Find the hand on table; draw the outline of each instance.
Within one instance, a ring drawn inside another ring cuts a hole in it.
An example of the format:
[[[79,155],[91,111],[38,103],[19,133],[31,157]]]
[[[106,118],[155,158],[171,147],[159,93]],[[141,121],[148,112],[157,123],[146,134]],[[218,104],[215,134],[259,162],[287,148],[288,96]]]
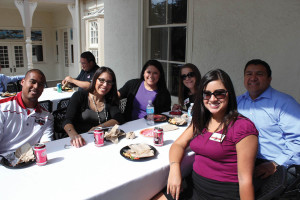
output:
[[[173,166],[170,166],[170,171],[168,179],[167,190],[167,194],[171,194],[172,198],[178,200],[179,198],[180,191],[182,178],[181,175],[180,167],[179,163],[174,163]],[[174,166],[176,165],[178,165],[179,166]]]
[[[172,108],[172,111],[178,110],[182,110],[182,106],[178,104],[174,104]]]
[[[275,173],[276,171],[276,166],[274,162],[270,161],[269,162],[265,162],[255,167],[254,173],[254,177],[260,177],[262,179],[266,178]]]
[[[71,145],[76,147],[77,148],[84,146],[86,143],[82,136],[78,134],[76,135],[71,137]]]

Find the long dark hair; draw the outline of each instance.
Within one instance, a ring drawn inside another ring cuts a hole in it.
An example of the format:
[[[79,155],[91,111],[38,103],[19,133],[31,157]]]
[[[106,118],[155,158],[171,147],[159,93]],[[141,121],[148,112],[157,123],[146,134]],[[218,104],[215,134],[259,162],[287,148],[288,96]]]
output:
[[[188,68],[192,70],[192,72],[194,72],[196,80],[195,86],[196,90],[196,92],[199,88],[201,78],[201,74],[199,70],[194,64],[190,63],[187,63],[181,67],[180,68],[179,77],[179,81],[178,96],[179,104],[182,106],[184,106],[184,97],[187,96],[190,91],[183,83],[183,78],[182,80],[181,75],[182,69],[187,68]]]
[[[207,128],[209,121],[211,117],[211,113],[205,108],[203,101],[203,92],[207,85],[209,83],[213,81],[220,80],[223,84],[228,92],[228,103],[227,108],[225,114],[221,123],[224,127],[223,128],[223,136],[227,133],[228,128],[230,124],[233,125],[239,115],[237,111],[237,104],[236,97],[233,85],[231,79],[227,73],[220,69],[215,69],[217,70],[212,70],[205,74],[200,83],[200,88],[197,93],[194,106],[193,107],[192,121],[194,126],[194,136],[201,134],[204,128]]]
[[[117,91],[117,86],[115,72],[114,74],[113,70],[108,67],[103,66],[98,69],[97,70],[94,75],[91,83],[89,89],[88,87],[88,92],[92,94],[94,93],[95,89],[95,85],[98,78],[101,74],[105,72],[111,75],[113,83],[111,90],[105,95],[105,100],[112,105],[119,105],[119,101]]]
[[[141,72],[140,76],[140,80],[144,80],[144,73],[147,68],[148,67],[152,65],[153,66],[159,70],[160,74],[159,80],[158,80],[157,84],[157,88],[158,90],[165,89],[167,88],[165,78],[165,76],[162,64],[159,61],[155,60],[148,60],[144,65]]]

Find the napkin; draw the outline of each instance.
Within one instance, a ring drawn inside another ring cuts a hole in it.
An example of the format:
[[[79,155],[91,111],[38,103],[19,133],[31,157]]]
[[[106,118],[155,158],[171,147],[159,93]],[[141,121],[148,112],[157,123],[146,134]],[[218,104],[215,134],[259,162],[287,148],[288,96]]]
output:
[[[160,127],[162,128],[164,132],[176,130],[179,128],[175,125],[167,124]]]
[[[140,158],[145,157],[149,157],[154,156],[154,151],[152,150],[151,149],[149,145],[145,144],[133,144],[128,146],[131,148],[126,152],[129,153],[132,157],[136,157]]]
[[[118,142],[118,136],[119,138],[121,136],[126,134],[123,132],[119,129],[118,130],[119,126],[120,125],[116,125],[110,130],[111,131],[105,132],[104,138],[111,141],[115,144],[119,143]]]
[[[31,146],[29,143],[27,143],[23,145],[16,150],[15,155],[17,159],[18,157],[18,159],[15,165],[20,164],[18,163],[28,162],[34,160],[35,158],[32,147]]]
[[[134,139],[135,137],[135,133],[133,132],[129,132],[127,133],[126,134],[126,139]]]

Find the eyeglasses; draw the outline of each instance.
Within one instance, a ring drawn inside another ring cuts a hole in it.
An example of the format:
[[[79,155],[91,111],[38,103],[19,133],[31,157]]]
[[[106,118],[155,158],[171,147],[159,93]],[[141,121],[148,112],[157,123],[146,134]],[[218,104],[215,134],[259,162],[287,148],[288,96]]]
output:
[[[190,73],[181,75],[181,77],[184,81],[187,77],[190,78],[191,78],[195,76],[195,73],[193,72],[188,72]]]
[[[99,82],[102,84],[104,84],[106,81],[107,85],[108,85],[112,86],[114,84],[113,81],[109,80],[106,80],[102,78],[98,78]]]
[[[224,99],[226,98],[226,94],[228,91],[221,89],[219,90],[217,90],[212,93],[213,92],[207,91],[203,91],[203,99],[205,100],[209,100],[213,94],[217,99]]]

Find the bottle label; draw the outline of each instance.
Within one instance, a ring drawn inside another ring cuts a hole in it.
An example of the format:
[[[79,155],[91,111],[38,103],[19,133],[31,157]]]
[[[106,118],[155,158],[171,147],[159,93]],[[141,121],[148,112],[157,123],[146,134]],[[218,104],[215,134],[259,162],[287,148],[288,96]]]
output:
[[[152,106],[151,108],[147,108],[146,110],[147,114],[154,114],[154,108]]]

